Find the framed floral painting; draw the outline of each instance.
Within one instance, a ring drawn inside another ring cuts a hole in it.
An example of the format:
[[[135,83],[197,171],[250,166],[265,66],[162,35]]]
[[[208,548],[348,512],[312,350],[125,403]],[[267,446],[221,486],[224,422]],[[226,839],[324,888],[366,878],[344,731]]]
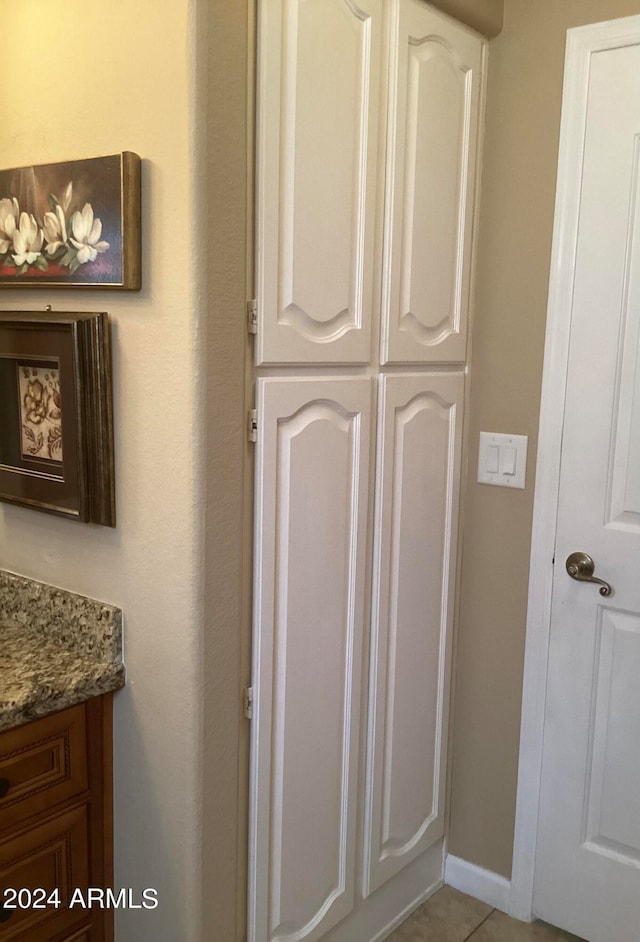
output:
[[[115,510],[111,362],[109,325],[107,314],[54,314],[0,312],[0,500],[108,526],[115,526]]]
[[[0,171],[0,287],[74,286],[137,290],[141,287],[140,158],[130,151],[115,155]]]

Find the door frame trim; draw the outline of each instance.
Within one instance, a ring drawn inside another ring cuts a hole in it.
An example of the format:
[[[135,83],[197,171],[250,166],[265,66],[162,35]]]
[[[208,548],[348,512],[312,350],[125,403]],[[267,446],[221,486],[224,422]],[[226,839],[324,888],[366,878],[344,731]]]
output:
[[[534,878],[543,752],[543,736],[548,667],[554,554],[559,497],[560,465],[569,351],[575,257],[577,245],[582,173],[576,173],[576,167],[582,167],[586,126],[590,62],[592,53],[640,41],[640,14],[567,30],[558,170],[546,329],[535,487],[525,652],[515,831],[509,912],[517,918],[528,921],[534,918]]]

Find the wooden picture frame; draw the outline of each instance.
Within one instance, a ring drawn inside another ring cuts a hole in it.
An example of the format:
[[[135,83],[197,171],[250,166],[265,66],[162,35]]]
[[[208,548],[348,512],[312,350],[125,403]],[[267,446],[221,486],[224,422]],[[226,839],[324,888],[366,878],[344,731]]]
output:
[[[0,170],[0,287],[73,287],[139,290],[141,286],[141,163],[138,155],[130,151],[114,155],[4,170]]]
[[[72,313],[0,312],[0,500],[88,522],[114,527],[116,522],[115,503],[111,357],[109,322],[106,313]]]

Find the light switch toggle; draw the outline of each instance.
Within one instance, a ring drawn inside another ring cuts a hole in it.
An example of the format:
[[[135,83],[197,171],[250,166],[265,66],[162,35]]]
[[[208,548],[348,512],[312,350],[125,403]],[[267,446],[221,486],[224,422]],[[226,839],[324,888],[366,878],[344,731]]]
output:
[[[516,467],[517,451],[515,447],[508,445],[499,449],[500,457],[500,473],[507,475],[515,475],[516,471]]]
[[[500,486],[523,489],[525,484],[527,449],[528,440],[527,436],[500,433],[480,432],[480,441],[478,471],[478,482]]]
[[[487,471],[491,473],[499,473],[500,469],[499,465],[500,461],[500,449],[496,446],[490,445],[487,450],[487,462],[486,460]]]

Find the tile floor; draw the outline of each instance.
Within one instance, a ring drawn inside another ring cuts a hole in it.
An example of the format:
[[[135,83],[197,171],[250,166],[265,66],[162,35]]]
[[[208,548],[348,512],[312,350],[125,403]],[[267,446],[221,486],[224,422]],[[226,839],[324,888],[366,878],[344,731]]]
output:
[[[445,885],[387,938],[386,942],[582,942],[578,937],[540,922],[531,924],[519,922],[490,907]]]

